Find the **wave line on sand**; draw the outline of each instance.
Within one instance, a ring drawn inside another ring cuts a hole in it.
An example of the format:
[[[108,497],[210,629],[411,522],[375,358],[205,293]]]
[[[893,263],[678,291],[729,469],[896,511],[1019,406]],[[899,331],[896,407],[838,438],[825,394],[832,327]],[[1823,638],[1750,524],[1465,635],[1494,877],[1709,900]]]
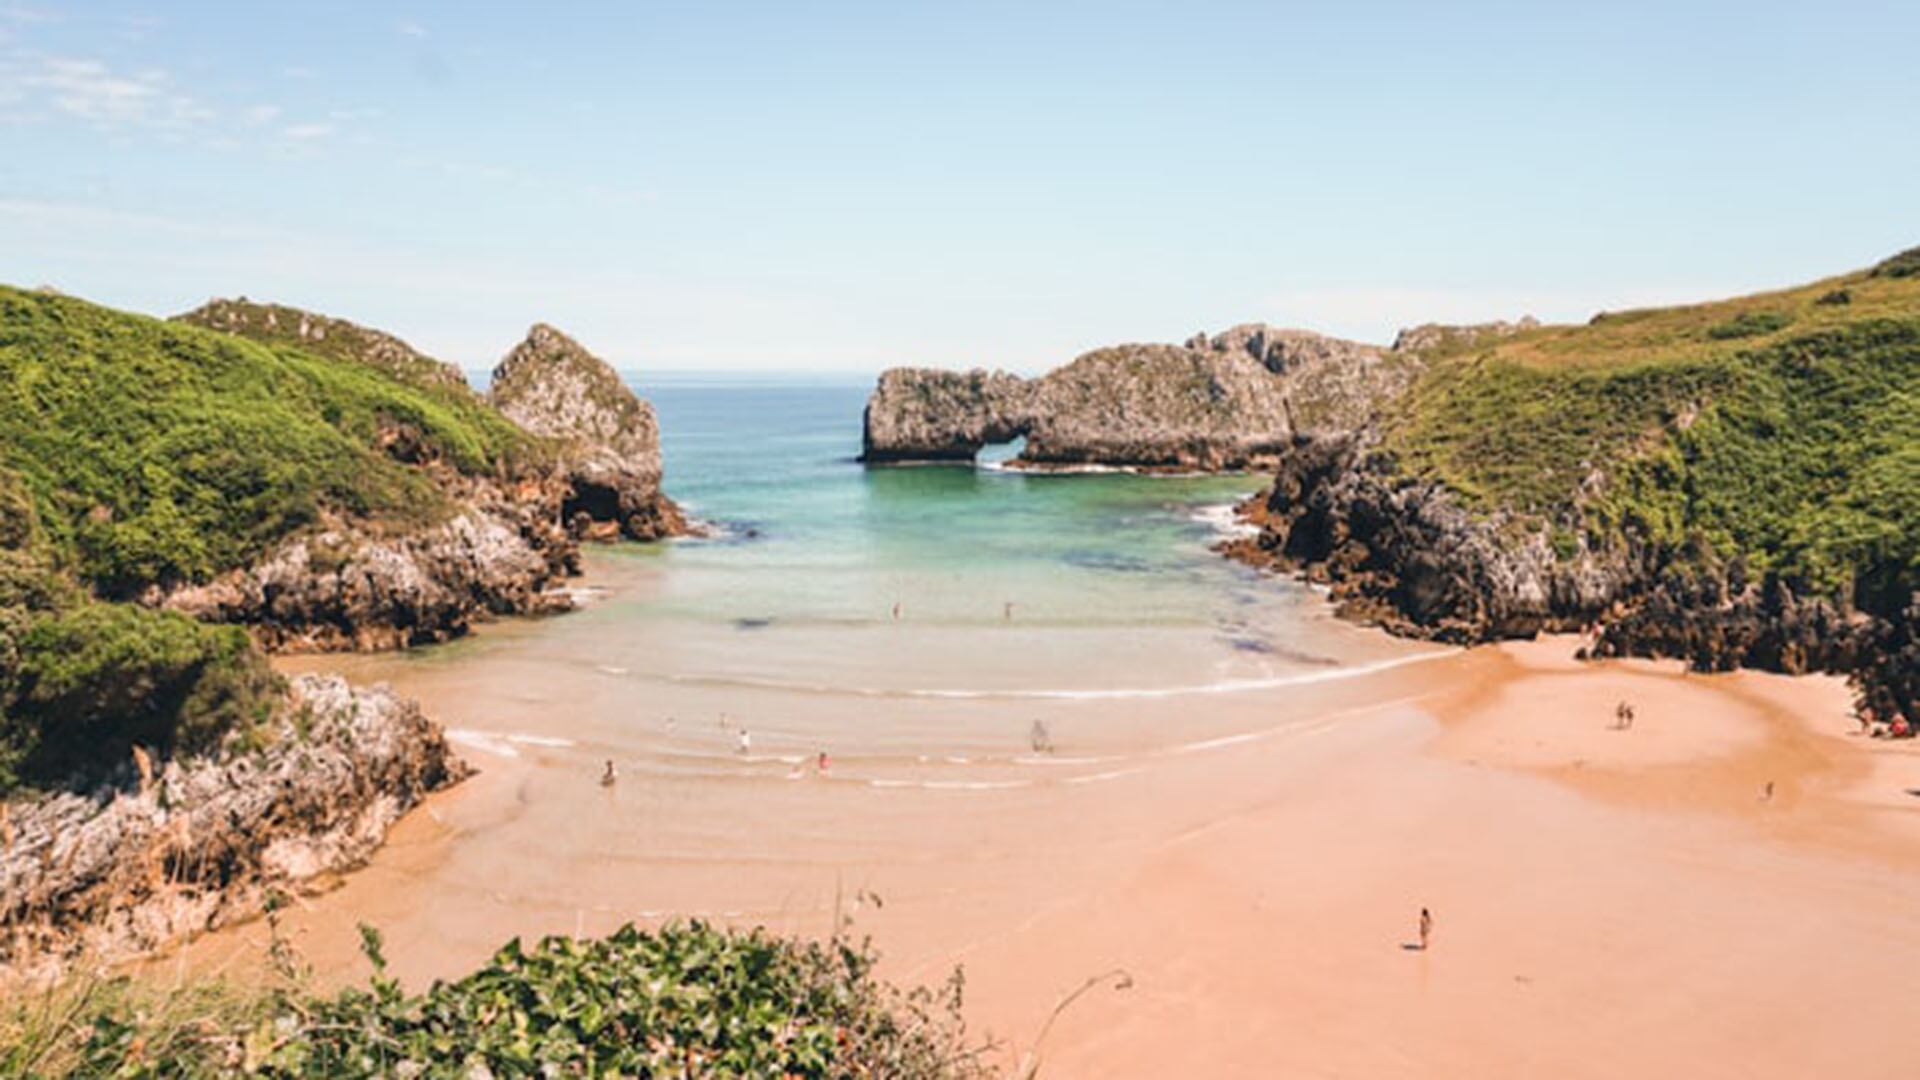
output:
[[[1079,689],[903,689],[832,685],[745,676],[668,675],[671,682],[696,685],[731,686],[809,694],[911,699],[1003,700],[1080,700],[1155,699],[1250,692],[1357,678],[1451,655],[1451,651],[1432,651],[1352,666],[1253,678],[1227,679],[1218,682],[1167,687]]]

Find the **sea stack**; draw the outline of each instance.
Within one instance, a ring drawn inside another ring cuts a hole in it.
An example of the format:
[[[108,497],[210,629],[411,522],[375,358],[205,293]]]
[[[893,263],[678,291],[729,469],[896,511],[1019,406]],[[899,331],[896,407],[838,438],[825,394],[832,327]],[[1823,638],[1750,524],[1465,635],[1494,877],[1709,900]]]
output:
[[[1217,335],[1196,335],[1183,344],[1128,344],[1094,350],[1043,376],[1028,380],[1002,372],[955,372],[906,368],[885,371],[867,405],[863,459],[870,463],[971,460],[983,445],[1026,438],[1016,463],[1038,469],[1098,465],[1145,469],[1217,471],[1273,467],[1299,431],[1350,430],[1366,424],[1381,404],[1404,390],[1419,362],[1411,356],[1306,331],[1244,323]]]
[[[606,538],[619,534],[637,540],[656,540],[688,531],[678,507],[661,492],[662,468],[657,421],[652,406],[633,393],[610,366],[561,331],[538,323],[492,372],[490,399],[503,414],[530,433],[556,440],[573,489],[562,510],[570,527],[585,535]]]

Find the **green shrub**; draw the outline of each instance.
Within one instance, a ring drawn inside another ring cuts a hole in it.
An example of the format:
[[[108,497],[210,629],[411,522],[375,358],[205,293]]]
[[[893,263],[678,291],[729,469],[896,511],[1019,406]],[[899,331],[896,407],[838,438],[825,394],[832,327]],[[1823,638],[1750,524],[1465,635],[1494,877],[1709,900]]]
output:
[[[189,1007],[141,997],[133,983],[116,980],[69,1007],[70,1021],[54,1032],[26,1005],[0,1021],[0,1042],[19,1046],[11,1057],[0,1050],[0,1076],[220,1077],[567,1076],[887,1077],[906,1080],[987,1075],[964,1042],[958,973],[941,995],[902,992],[873,977],[874,955],[863,946],[801,942],[689,922],[646,933],[629,926],[601,940],[549,937],[530,949],[511,941],[477,972],[410,995],[380,971],[379,935],[363,927],[366,950],[377,966],[369,986],[322,997],[297,989],[250,993],[199,985],[179,994]]]
[[[1904,251],[1877,264],[1872,271],[1873,276],[1895,278],[1920,276],[1920,247],[1915,247]]]
[[[1794,321],[1790,314],[1777,311],[1752,311],[1742,313],[1726,321],[1710,326],[1707,330],[1707,335],[1714,340],[1728,340],[1765,335],[1783,329]]]
[[[42,784],[95,780],[128,759],[132,746],[139,745],[161,753],[210,751],[231,734],[247,732],[266,722],[279,699],[280,682],[241,628],[201,624],[182,615],[130,605],[85,601],[68,608],[35,614],[9,635],[17,667],[8,696],[0,701],[0,757],[8,766],[4,780]]]

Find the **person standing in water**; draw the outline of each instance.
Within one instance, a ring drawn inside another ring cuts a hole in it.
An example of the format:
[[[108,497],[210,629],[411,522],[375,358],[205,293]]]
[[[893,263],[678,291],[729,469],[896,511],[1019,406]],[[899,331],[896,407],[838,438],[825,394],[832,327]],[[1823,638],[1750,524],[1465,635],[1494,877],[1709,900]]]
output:
[[[1425,952],[1429,947],[1434,920],[1428,908],[1422,907],[1419,917],[1418,929],[1419,943],[1419,950]]]
[[[823,749],[818,752],[816,763],[817,773],[823,776],[827,774],[830,768],[830,759],[827,751]]]

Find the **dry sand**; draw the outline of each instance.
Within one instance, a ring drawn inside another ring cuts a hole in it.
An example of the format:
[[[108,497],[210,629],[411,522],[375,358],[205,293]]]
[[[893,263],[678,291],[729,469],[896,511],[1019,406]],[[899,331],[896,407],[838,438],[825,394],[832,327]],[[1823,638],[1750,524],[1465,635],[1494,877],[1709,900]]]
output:
[[[579,830],[608,829],[579,860],[539,865],[553,896],[509,881],[544,840],[529,818],[547,798],[592,798],[594,760],[483,757],[484,774],[409,818],[370,868],[293,916],[294,934],[325,972],[347,975],[358,918],[388,926],[389,954],[409,979],[460,972],[508,932],[600,932],[629,917],[693,910],[809,935],[825,932],[833,905],[869,889],[886,902],[853,910],[897,979],[932,982],[964,964],[973,1026],[999,1036],[1007,1063],[1037,1051],[1046,1076],[1913,1076],[1920,1049],[1908,999],[1920,964],[1920,797],[1920,749],[1852,736],[1844,684],[1832,678],[1685,675],[1672,663],[1572,664],[1573,641],[1559,639],[1463,652],[1341,684],[1139,706],[1169,722],[1203,707],[1238,734],[1197,744],[1133,746],[1098,782],[1016,790],[894,790],[857,784],[725,785],[714,836],[767,835],[767,846],[718,862],[651,850],[618,811],[573,813]],[[218,967],[259,946],[258,927],[204,940],[181,963]],[[1099,984],[1066,1010],[1040,1046],[1033,1040],[1056,1004],[1088,978],[1124,970],[1131,988]],[[463,676],[412,686],[440,716],[460,715]],[[1409,949],[1422,905],[1437,917],[1432,950]],[[1619,700],[1637,707],[1632,731],[1609,729]],[[817,828],[807,802],[840,799]],[[647,819],[668,830],[669,807]]]

